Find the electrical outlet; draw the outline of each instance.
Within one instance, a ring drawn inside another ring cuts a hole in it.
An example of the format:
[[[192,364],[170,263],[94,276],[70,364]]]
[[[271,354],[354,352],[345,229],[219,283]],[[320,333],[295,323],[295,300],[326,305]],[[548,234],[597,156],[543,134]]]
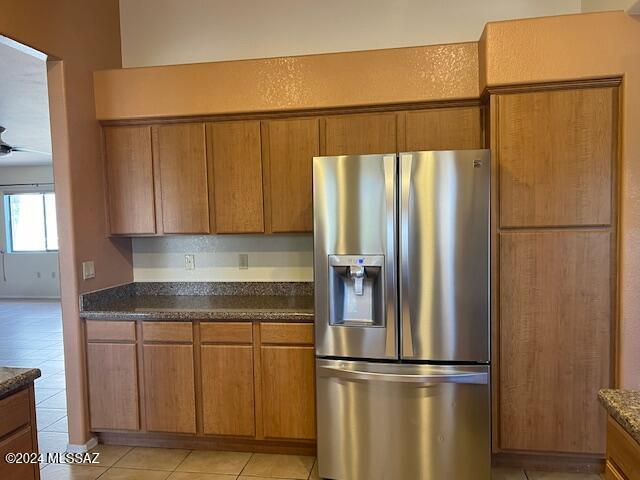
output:
[[[186,254],[185,257],[185,269],[188,270],[194,270],[195,268],[195,255],[193,254]]]
[[[86,280],[88,279],[95,278],[95,268],[94,261],[86,261],[82,263],[83,279]]]
[[[238,257],[238,268],[241,269],[248,269],[249,265],[248,254],[239,254]]]
[[[36,275],[39,280],[41,277],[41,272],[37,272]]]
[[[56,277],[56,272],[51,272],[51,278],[55,279]]]

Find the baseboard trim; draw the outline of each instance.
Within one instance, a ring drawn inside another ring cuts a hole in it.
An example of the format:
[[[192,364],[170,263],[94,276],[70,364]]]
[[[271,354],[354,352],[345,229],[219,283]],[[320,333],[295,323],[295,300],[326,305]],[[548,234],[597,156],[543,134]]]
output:
[[[183,448],[183,449],[206,450],[239,451],[247,452],[302,455],[316,455],[316,441],[298,441],[262,440],[243,438],[232,438],[170,434],[147,433],[101,432],[96,434],[100,443],[106,444],[145,447]]]
[[[72,453],[83,453],[87,452],[97,446],[98,442],[97,437],[93,436],[86,443],[82,444],[67,444],[67,452]]]
[[[508,452],[500,452],[492,455],[492,466],[497,467],[517,468],[533,470],[563,472],[584,473],[600,473],[604,472],[605,460],[603,456],[593,455],[579,455],[538,453]]]

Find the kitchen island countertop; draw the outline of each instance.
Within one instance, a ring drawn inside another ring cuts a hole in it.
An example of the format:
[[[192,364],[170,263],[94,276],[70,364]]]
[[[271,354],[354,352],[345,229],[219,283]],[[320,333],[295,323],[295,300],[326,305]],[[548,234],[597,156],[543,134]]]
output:
[[[599,392],[599,399],[601,403],[612,417],[640,444],[640,390],[630,390],[604,389]]]
[[[33,382],[37,378],[41,376],[40,370],[35,368],[24,368],[4,367],[0,367],[0,397],[5,397]]]

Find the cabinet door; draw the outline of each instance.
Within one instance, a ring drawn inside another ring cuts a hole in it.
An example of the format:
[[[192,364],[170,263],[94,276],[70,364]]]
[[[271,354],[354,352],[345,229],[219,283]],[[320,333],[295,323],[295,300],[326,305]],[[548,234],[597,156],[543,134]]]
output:
[[[605,413],[597,401],[598,389],[610,387],[611,304],[611,239],[609,231],[562,231],[502,233],[499,238],[500,254],[499,363],[499,442],[502,449],[526,451],[603,454],[605,445]]]
[[[203,405],[203,429],[206,434],[245,436],[255,436],[253,348],[250,344],[246,346],[234,345],[203,345],[201,350],[202,399]]]
[[[369,114],[347,115],[326,118],[324,136],[325,155],[329,156],[340,155],[355,155],[393,153],[397,151],[396,132],[396,113],[379,113],[377,114]]]
[[[615,161],[615,116],[616,102],[613,88],[593,88],[503,95],[497,96],[498,106],[497,137],[500,227],[610,225],[612,216],[612,173]]]
[[[109,213],[109,225],[111,234],[125,234],[129,235],[144,234],[152,234],[156,232],[155,217],[155,206],[153,180],[153,167],[151,133],[151,127],[147,126],[139,127],[104,127],[105,152]]]
[[[204,124],[177,124],[158,127],[158,152],[159,160],[163,231],[168,234],[175,233],[209,233],[209,210],[205,132]]]
[[[5,456],[9,453],[19,453],[38,452],[37,445],[34,445],[32,428],[35,428],[35,424],[31,427],[28,426],[15,432],[5,439],[0,441],[0,478],[4,480],[40,480],[39,463],[6,463]]]
[[[269,164],[269,183],[270,213],[271,232],[311,232],[313,227],[312,198],[312,158],[319,155],[319,121],[315,119],[296,119],[290,120],[269,121],[265,124],[268,134],[264,140],[267,144],[266,149],[265,164]]]
[[[184,433],[196,433],[194,370],[193,345],[174,345],[150,344],[143,347],[146,422],[148,431],[157,432]]]
[[[265,438],[310,439],[315,439],[315,368],[314,347],[308,346],[261,346],[263,420],[264,434]]]
[[[87,350],[87,365],[90,415],[91,421],[91,427],[92,431],[111,430],[139,430],[139,410],[137,365],[135,344],[88,343]]]
[[[408,111],[405,115],[405,151],[440,150],[475,149],[482,148],[481,111],[479,107],[469,107]]]
[[[256,121],[235,121],[209,124],[210,149],[213,175],[212,179],[214,195],[215,227],[217,233],[260,233],[264,231],[262,169],[260,123]]]

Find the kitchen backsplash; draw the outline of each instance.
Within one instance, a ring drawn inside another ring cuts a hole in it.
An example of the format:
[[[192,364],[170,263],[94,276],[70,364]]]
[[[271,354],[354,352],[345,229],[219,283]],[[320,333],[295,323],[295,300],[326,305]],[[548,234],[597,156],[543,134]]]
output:
[[[313,240],[311,234],[296,234],[294,235],[206,235],[133,238],[133,253],[134,281],[139,282],[170,281],[313,281]],[[248,269],[239,269],[239,254],[248,254]],[[192,271],[185,268],[186,261],[185,255],[194,255],[195,267]]]

